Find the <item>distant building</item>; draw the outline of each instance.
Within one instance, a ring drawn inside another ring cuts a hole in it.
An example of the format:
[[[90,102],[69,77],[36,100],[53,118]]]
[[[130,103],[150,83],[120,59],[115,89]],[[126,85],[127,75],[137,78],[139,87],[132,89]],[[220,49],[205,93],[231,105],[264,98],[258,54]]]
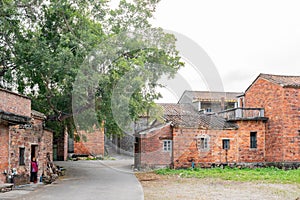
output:
[[[181,97],[178,103],[181,104],[189,104],[193,105],[194,108],[200,112],[205,113],[214,113],[233,108],[238,107],[239,103],[238,98],[236,98],[244,94],[243,93],[229,92],[224,92],[204,91],[185,91]]]
[[[163,117],[166,121],[160,124],[156,124],[151,127],[136,134],[135,167],[139,168],[150,167],[158,167],[167,166],[177,168],[183,168],[190,167],[193,161],[197,166],[208,167],[218,165],[266,165],[287,164],[298,167],[300,166],[300,76],[282,76],[276,75],[260,74],[254,82],[249,87],[244,94],[234,94],[237,99],[224,98],[224,102],[234,102],[235,106],[232,109],[232,104],[228,104],[230,109],[223,110],[220,106],[222,101],[218,101],[215,105],[219,105],[211,112],[201,113],[193,103],[198,100],[203,103],[205,99],[212,102],[212,99],[198,97],[190,91],[186,92],[181,99],[178,104],[161,104],[164,111]],[[217,94],[213,92],[206,93]]]

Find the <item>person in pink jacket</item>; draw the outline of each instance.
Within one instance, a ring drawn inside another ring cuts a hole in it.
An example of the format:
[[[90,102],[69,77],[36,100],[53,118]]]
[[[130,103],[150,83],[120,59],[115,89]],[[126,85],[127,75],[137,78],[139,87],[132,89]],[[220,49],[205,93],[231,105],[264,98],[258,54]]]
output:
[[[31,174],[30,181],[36,183],[37,183],[37,178],[38,168],[38,164],[35,157],[33,157],[31,163]]]

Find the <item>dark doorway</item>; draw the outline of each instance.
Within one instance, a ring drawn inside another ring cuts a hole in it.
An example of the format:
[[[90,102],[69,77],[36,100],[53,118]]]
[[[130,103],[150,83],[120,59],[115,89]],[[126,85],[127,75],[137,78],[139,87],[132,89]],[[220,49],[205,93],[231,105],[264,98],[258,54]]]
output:
[[[33,157],[36,157],[37,153],[37,149],[38,145],[31,145],[31,161]]]

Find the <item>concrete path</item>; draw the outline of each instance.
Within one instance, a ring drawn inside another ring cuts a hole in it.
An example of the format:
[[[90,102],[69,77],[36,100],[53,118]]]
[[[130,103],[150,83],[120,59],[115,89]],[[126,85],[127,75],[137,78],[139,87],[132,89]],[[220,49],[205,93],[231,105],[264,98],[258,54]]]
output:
[[[77,161],[57,162],[56,164],[67,169],[66,174],[53,184],[47,185],[36,185],[28,187],[21,190],[16,190],[5,193],[0,193],[0,199],[8,199],[37,200],[83,200],[144,200],[142,187],[136,178],[132,171],[131,166],[133,162],[132,159],[124,159],[122,160],[92,161]]]

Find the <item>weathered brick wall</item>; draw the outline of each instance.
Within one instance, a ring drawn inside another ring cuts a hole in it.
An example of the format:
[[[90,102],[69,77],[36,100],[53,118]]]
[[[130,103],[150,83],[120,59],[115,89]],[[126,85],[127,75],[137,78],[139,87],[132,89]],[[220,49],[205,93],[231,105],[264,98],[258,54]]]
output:
[[[265,141],[266,127],[266,123],[261,121],[239,121],[237,123],[239,127],[236,134],[237,134],[237,146],[238,144],[237,151],[238,149],[237,154],[238,158],[237,162],[240,163],[265,162]],[[250,148],[250,132],[257,132],[257,148]]]
[[[15,93],[2,89],[0,89],[0,109],[6,112],[15,113],[13,114],[20,115],[30,117],[31,117],[31,101],[29,98],[22,95],[19,95]]]
[[[66,161],[68,157],[68,141],[69,135],[67,129],[65,129],[63,133],[60,133],[60,135],[55,137],[53,142],[55,146],[56,158],[54,158],[58,161]]]
[[[56,145],[57,150],[56,148],[57,155],[56,156],[58,161],[64,161],[65,153],[65,137],[60,136],[58,137],[54,140],[55,145],[56,143]]]
[[[229,163],[249,163],[264,162],[264,153],[265,131],[265,124],[261,121],[241,121],[237,122],[240,129],[236,130],[212,130],[190,129],[174,129],[173,135],[174,149],[173,148],[174,164],[174,168],[184,168],[191,167],[191,161],[193,160],[199,166],[207,167],[214,163],[214,164]],[[208,149],[200,149],[197,145],[197,137],[204,136],[208,138]],[[257,149],[250,149],[250,134],[251,130],[257,132]],[[225,139],[230,139],[230,150],[224,150],[222,140]]]
[[[76,142],[75,140],[74,142],[74,154],[84,154],[91,155],[89,154],[96,155],[100,155],[104,156],[104,130],[102,129],[95,129],[95,131],[94,132],[78,131],[77,135],[80,137],[80,141]]]
[[[10,127],[10,135],[11,139],[10,148],[10,156],[11,154],[10,163],[10,169],[16,168],[18,173],[18,177],[16,177],[16,184],[24,184],[29,182],[30,173],[31,157],[31,151],[32,145],[36,145],[36,158],[39,165],[39,169],[38,176],[40,176],[46,167],[47,159],[47,154],[49,154],[52,161],[53,149],[52,151],[53,133],[50,131],[44,130],[42,125],[43,121],[35,117],[32,121],[32,129],[20,129],[18,125],[16,126]],[[25,165],[19,165],[19,148],[25,148]]]
[[[44,149],[43,147],[44,153],[44,159],[48,158],[47,157],[48,154],[50,158],[50,161],[53,161],[53,132],[49,130],[44,130]]]
[[[172,140],[172,130],[170,125],[168,125],[163,127],[156,130],[154,130],[144,135],[140,135],[140,155],[139,153],[140,161],[140,166],[138,167],[145,167],[164,166],[170,166],[172,163],[172,152],[165,152],[163,149],[163,140]]]
[[[283,145],[283,155],[284,161],[295,161],[300,162],[300,107],[300,88],[296,89],[297,88],[284,88],[284,104],[285,106],[283,112],[283,119],[284,135],[283,135],[285,142]]]
[[[299,146],[299,114],[299,89],[288,88],[284,88],[279,85],[270,82],[260,77],[248,90],[245,95],[245,103],[246,107],[260,107],[265,109],[265,116],[269,118],[267,125],[266,138],[266,162],[300,161]]]
[[[64,135],[64,139],[63,146],[64,144],[63,149],[64,149],[63,154],[63,160],[66,161],[68,157],[68,141],[69,135],[67,130],[65,130]]]
[[[174,158],[174,168],[184,168],[191,167],[192,159],[199,166],[209,166],[213,163],[236,163],[238,159],[237,158],[237,135],[235,130],[212,130],[190,129],[181,129],[175,128],[173,134],[174,150],[173,154]],[[204,136],[208,137],[208,149],[199,149],[197,145],[197,136]],[[230,139],[230,150],[224,150],[222,144],[222,139]]]
[[[4,124],[0,124],[0,183],[4,183],[6,179],[6,176],[3,174],[4,170],[8,170],[8,155],[9,157],[8,148],[9,150],[8,143],[9,139],[8,126]]]

